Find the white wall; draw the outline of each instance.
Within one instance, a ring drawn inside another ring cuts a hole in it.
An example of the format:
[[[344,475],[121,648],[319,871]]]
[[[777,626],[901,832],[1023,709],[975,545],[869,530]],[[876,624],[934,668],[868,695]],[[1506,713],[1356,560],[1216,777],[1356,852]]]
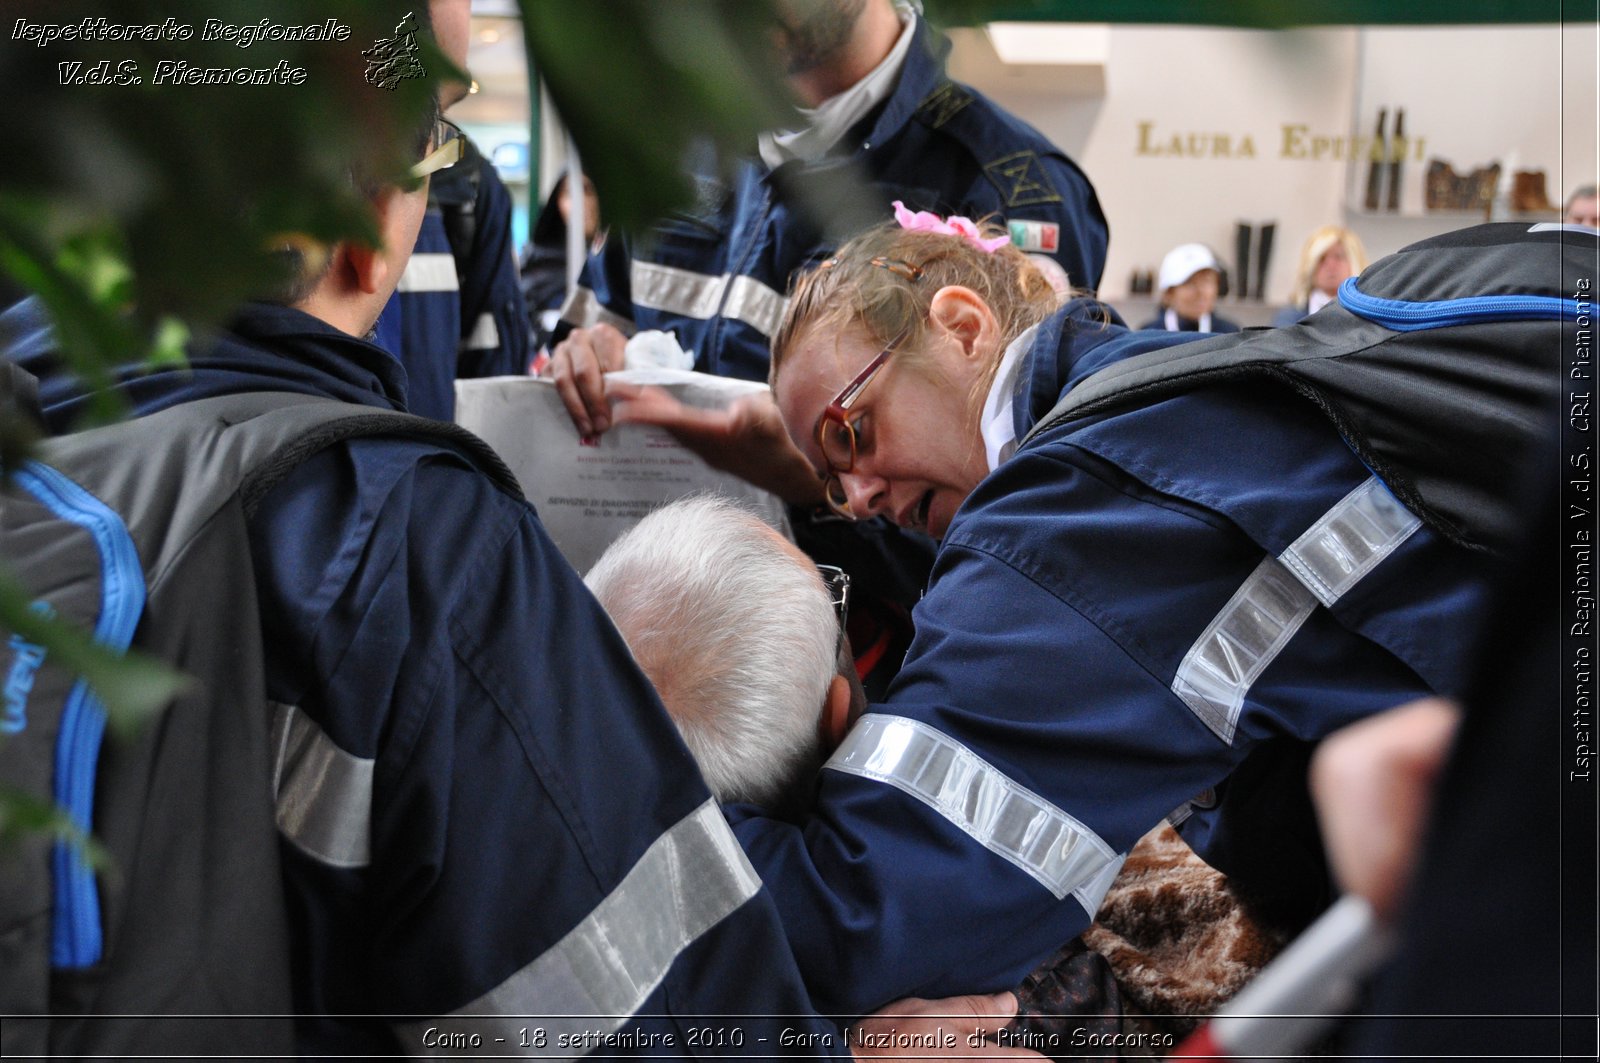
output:
[[[1101,96],[1041,90],[1041,79],[1004,78],[975,84],[1059,143],[1091,175],[1111,224],[1112,239],[1102,294],[1122,299],[1133,268],[1154,268],[1170,246],[1193,239],[1210,244],[1231,264],[1235,222],[1278,222],[1267,300],[1286,299],[1302,240],[1318,225],[1343,222],[1358,230],[1375,256],[1476,219],[1424,214],[1421,177],[1429,157],[1441,157],[1463,171],[1498,159],[1504,168],[1545,169],[1552,202],[1596,173],[1596,26],[1591,23],[1563,28],[1556,25],[1443,28],[1315,29],[1277,32],[1176,27],[1111,26]],[[1360,209],[1367,163],[1346,161],[1351,136],[1370,136],[1379,106],[1405,108],[1407,135],[1422,138],[1420,162],[1414,154],[1404,165],[1400,215],[1368,215]],[[1248,135],[1254,157],[1238,157]],[[1225,137],[1232,157],[1224,155],[1214,137]],[[951,71],[962,76],[960,44]],[[1286,126],[1304,130],[1286,145]],[[1183,153],[1168,151],[1176,134]]]
[[[1425,157],[1450,161],[1458,174],[1499,161],[1505,183],[1512,170],[1544,170],[1548,200],[1559,207],[1570,188],[1596,179],[1596,26],[1572,25],[1370,29],[1362,32],[1362,75],[1354,89],[1360,123],[1372,124],[1379,106],[1405,106],[1407,127],[1425,134]],[[1413,240],[1481,220],[1474,216],[1430,215],[1424,209],[1423,180],[1426,163],[1405,168],[1400,218],[1351,213],[1348,220],[1375,255],[1388,253]],[[1362,177],[1354,172],[1350,204],[1359,203]]]
[[[1561,31],[1556,25],[1469,27],[1450,29],[1388,28],[1367,30],[1362,34],[1363,76],[1355,89],[1363,122],[1372,121],[1379,105],[1404,105],[1408,127],[1426,131],[1426,153],[1450,161],[1459,172],[1498,161],[1504,169],[1545,169],[1554,184],[1559,184],[1558,164],[1561,145],[1563,68]],[[1408,174],[1401,205],[1404,211],[1421,212],[1423,205],[1420,167]],[[1551,199],[1560,198],[1560,188],[1551,188]],[[1593,113],[1587,140],[1593,144]]]
[[[1600,22],[1584,25],[1575,24],[1564,28],[1561,61],[1561,102],[1562,118],[1560,163],[1562,174],[1559,184],[1563,197],[1580,184],[1595,183],[1600,174],[1600,81]]]

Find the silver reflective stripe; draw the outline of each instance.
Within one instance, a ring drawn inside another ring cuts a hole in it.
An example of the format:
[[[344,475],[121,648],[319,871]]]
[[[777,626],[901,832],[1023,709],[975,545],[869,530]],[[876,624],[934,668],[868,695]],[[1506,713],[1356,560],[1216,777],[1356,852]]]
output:
[[[728,281],[728,300],[721,313],[726,317],[739,320],[755,329],[764,336],[770,337],[778,330],[788,301],[782,294],[749,276],[737,276]]]
[[[676,958],[706,932],[756,894],[762,885],[714,801],[708,801],[656,840],[611,894],[559,942],[484,996],[442,1018],[405,1024],[397,1028],[408,1051],[417,1052],[428,1029],[480,1034],[487,1042],[498,1036],[515,1046],[519,1032],[535,1016],[554,1049],[566,1035],[574,1057],[586,1054],[596,1040],[623,1027],[665,977]],[[441,1045],[443,1055],[455,1050]]]
[[[634,301],[638,305],[702,320],[720,315],[743,322],[767,336],[775,332],[784,312],[786,300],[782,294],[749,276],[726,274],[715,276],[653,263],[634,262],[630,275]]]
[[[611,311],[601,304],[590,288],[578,287],[571,292],[561,308],[560,320],[576,327],[589,328],[601,323],[610,324],[626,336],[632,336],[637,329],[632,321]]]
[[[1279,557],[1322,603],[1329,607],[1420,527],[1422,521],[1404,507],[1376,477],[1372,477],[1338,503]]]
[[[466,350],[492,350],[500,347],[500,339],[496,323],[491,314],[484,313],[479,315],[472,331],[463,342]]]
[[[397,288],[398,291],[412,293],[457,291],[459,287],[454,256],[448,253],[414,253],[407,264]]]
[[[1306,620],[1318,603],[1330,606],[1404,542],[1419,527],[1421,522],[1400,505],[1374,476],[1325,513],[1278,558],[1265,558],[1213,620],[1181,661],[1171,688],[1203,722],[1226,743],[1232,743],[1246,693]]]
[[[368,865],[371,802],[374,761],[351,755],[336,745],[311,719],[296,707],[274,704],[272,743],[276,822],[283,836],[307,855],[336,868],[358,868]]]
[[[1227,743],[1231,745],[1246,691],[1297,631],[1316,606],[1316,599],[1277,559],[1266,557],[1208,626],[1180,663],[1172,688],[1202,722]]]
[[[717,314],[726,278],[658,264],[634,261],[630,271],[633,301],[637,305],[699,319],[707,319]]]
[[[1096,915],[1107,893],[1120,872],[1126,860],[1126,853],[1118,856],[1093,878],[1082,886],[1072,891],[1072,895],[1092,918]]]
[[[1181,826],[1192,814],[1194,810],[1191,801],[1184,801],[1165,817],[1167,823],[1174,828]]]
[[[926,724],[898,716],[873,713],[862,717],[827,763],[828,768],[888,783],[921,800],[980,844],[1008,860],[1039,881],[1060,900],[1081,890],[1094,902],[1079,897],[1091,913],[1105,893],[1100,880],[1121,857],[1088,828],[1057,807],[1006,776],[964,746]]]

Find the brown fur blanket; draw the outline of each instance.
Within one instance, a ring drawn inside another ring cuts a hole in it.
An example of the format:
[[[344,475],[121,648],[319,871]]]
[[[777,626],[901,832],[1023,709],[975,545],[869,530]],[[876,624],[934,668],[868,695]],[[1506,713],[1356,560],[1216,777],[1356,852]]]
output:
[[[1021,1010],[1007,1040],[1059,1058],[1072,1060],[1164,1055],[1205,1016],[1212,1014],[1282,948],[1283,938],[1252,919],[1229,888],[1225,877],[1202,862],[1170,827],[1161,825],[1136,844],[1089,929],[1031,974],[1018,991]]]

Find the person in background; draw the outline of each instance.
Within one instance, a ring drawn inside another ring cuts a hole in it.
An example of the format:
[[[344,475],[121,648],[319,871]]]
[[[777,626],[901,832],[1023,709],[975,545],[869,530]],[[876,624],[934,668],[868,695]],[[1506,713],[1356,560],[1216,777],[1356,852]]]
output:
[[[462,159],[430,185],[428,209],[413,253],[395,294],[375,325],[375,343],[397,355],[406,371],[405,402],[407,411],[440,420],[453,420],[455,379],[526,374],[531,360],[531,333],[518,274],[512,234],[512,199],[490,160],[462,133]],[[459,68],[466,70],[470,31],[469,0],[429,0],[437,25],[451,28],[439,36],[439,49]],[[452,78],[441,87],[441,107],[446,110],[468,95],[468,84]],[[465,14],[440,17],[456,7]]]
[[[765,133],[728,183],[712,168],[700,177],[700,213],[653,229],[648,240],[614,240],[588,264],[562,321],[579,330],[565,355],[557,354],[555,376],[565,392],[568,377],[619,366],[612,355],[614,334],[649,329],[674,330],[702,372],[759,380],[767,376],[769,339],[782,313],[784,294],[795,271],[819,261],[843,239],[880,218],[895,198],[911,207],[1021,224],[1018,247],[1056,259],[1075,287],[1092,291],[1100,282],[1107,242],[1107,224],[1089,178],[1049,140],[974,90],[949,80],[943,66],[950,45],[927,26],[913,4],[878,0],[779,0],[774,35],[798,105],[793,129]],[[586,391],[572,412],[583,435],[603,428],[604,402]]]
[[[1369,264],[1368,256],[1358,236],[1350,229],[1330,225],[1319,228],[1310,235],[1302,248],[1290,305],[1278,311],[1273,320],[1274,327],[1290,326],[1336,299],[1339,286],[1346,279],[1363,271]]]
[[[1567,200],[1564,210],[1564,221],[1569,224],[1583,225],[1592,228],[1600,228],[1600,196],[1594,183],[1581,186],[1574,190]]]
[[[1158,275],[1158,288],[1163,311],[1140,328],[1178,332],[1230,333],[1239,331],[1238,325],[1213,313],[1220,293],[1221,268],[1212,250],[1203,244],[1191,243],[1177,246],[1164,257]]]
[[[572,202],[568,187],[568,174],[563,173],[557,180],[536,218],[531,239],[520,264],[520,277],[534,335],[535,365],[541,367],[560,317],[560,307],[568,295],[567,230]],[[584,243],[590,255],[600,253],[602,238],[598,197],[592,181],[584,176]]]

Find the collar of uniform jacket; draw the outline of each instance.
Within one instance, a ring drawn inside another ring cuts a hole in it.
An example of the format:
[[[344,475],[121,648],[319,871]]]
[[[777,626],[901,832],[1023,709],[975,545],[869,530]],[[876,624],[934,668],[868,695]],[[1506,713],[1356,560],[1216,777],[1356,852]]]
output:
[[[116,368],[114,385],[137,414],[151,413],[183,401],[242,391],[270,390],[319,395],[380,408],[405,410],[406,378],[400,362],[378,346],[347,334],[299,310],[267,303],[246,303],[222,331],[190,342],[187,365],[153,368],[142,361]],[[49,430],[59,433],[81,427],[80,418],[88,404],[83,388],[55,355],[58,342],[41,302],[35,296],[6,312],[6,341],[0,355],[19,362],[40,378],[40,396]]]
[[[1053,408],[1068,391],[1099,370],[1115,362],[1153,348],[1168,346],[1194,338],[1194,334],[1171,333],[1157,330],[1130,330],[1112,307],[1088,297],[1071,300],[1038,325],[1017,385],[1018,401],[1013,402],[1012,415],[1018,441],[1024,439],[1033,426]]]
[[[907,124],[925,100],[945,80],[945,60],[951,48],[949,40],[929,27],[925,20],[917,16],[914,36],[901,69],[899,82],[866,138],[865,147],[868,151],[887,140]]]
[[[814,109],[798,108],[797,115],[805,121],[800,129],[762,132],[758,139],[759,155],[768,167],[774,169],[793,159],[809,162],[824,156],[850,132],[894,93],[899,73],[916,32],[917,20],[911,12],[903,11],[901,32],[890,52],[874,69],[852,87],[823,102]]]
[[[258,302],[246,304],[231,320],[227,330],[203,358],[207,362],[246,358],[255,366],[290,380],[303,381],[316,391],[346,401],[405,410],[407,385],[405,369],[394,355],[366,339],[352,336],[309,314],[290,307]],[[235,336],[249,345],[235,343]]]
[[[1011,408],[1018,441],[1023,439],[1038,420],[1054,406],[1070,383],[1075,383],[1103,364],[1101,359],[1090,357],[1099,344],[1092,339],[1103,330],[1101,313],[1110,310],[1091,298],[1079,298],[1070,301],[1038,325],[1024,364],[1019,370],[1018,395]],[[1109,311],[1116,325],[1123,324],[1113,311]],[[1087,334],[1089,342],[1080,342],[1078,337]]]

